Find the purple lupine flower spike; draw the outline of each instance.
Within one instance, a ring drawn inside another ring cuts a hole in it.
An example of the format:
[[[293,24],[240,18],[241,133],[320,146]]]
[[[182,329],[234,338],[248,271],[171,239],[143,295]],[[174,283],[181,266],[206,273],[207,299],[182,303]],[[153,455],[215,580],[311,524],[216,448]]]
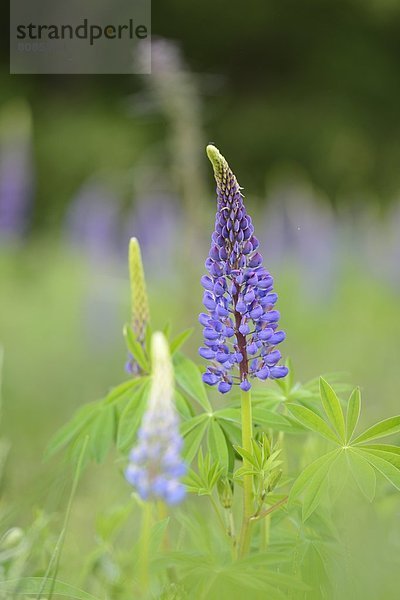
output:
[[[246,211],[239,185],[227,162],[215,146],[209,145],[206,150],[212,164],[217,185],[217,213],[209,256],[206,261],[207,275],[203,276],[201,282],[205,290],[203,300],[207,312],[200,314],[199,321],[204,327],[204,346],[198,351],[203,358],[211,361],[202,380],[209,385],[217,385],[221,393],[229,392],[234,383],[238,383],[243,391],[248,391],[251,387],[250,379],[256,377],[261,380],[283,378],[289,373],[287,367],[278,365],[281,355],[276,346],[285,339],[285,333],[278,329],[279,313],[274,307],[278,296],[273,291],[273,278],[262,264],[262,257],[258,250],[259,242],[255,236],[251,218]],[[233,375],[237,368],[239,375]]]
[[[136,488],[142,500],[160,499],[171,505],[181,502],[185,495],[185,488],[180,478],[186,473],[186,467],[181,457],[183,440],[179,432],[179,423],[174,404],[173,371],[168,342],[162,333],[157,332],[152,335],[151,347],[153,376],[148,405],[139,430],[137,444],[130,453],[129,464],[125,472],[126,480]]]

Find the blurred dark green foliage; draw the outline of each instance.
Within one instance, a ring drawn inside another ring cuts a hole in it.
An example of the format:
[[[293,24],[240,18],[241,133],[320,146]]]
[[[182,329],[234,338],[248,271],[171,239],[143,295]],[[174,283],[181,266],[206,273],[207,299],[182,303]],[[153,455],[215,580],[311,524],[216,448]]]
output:
[[[400,4],[395,0],[267,0],[250,0],[245,6],[227,1],[194,3],[190,8],[181,0],[153,1],[153,34],[177,40],[190,70],[200,74],[199,82],[203,97],[206,136],[228,151],[238,172],[247,174],[247,193],[263,196],[266,174],[281,163],[298,165],[335,203],[368,202],[391,203],[400,186],[400,121],[398,107],[400,100],[399,62],[400,58]],[[36,224],[42,227],[60,222],[69,197],[94,170],[105,170],[113,180],[120,180],[132,164],[155,144],[163,147],[168,127],[164,116],[152,113],[144,117],[133,109],[132,95],[146,89],[146,78],[136,76],[7,76],[8,59],[5,55],[0,83],[0,103],[18,96],[25,97],[33,108],[34,139],[38,177]]]

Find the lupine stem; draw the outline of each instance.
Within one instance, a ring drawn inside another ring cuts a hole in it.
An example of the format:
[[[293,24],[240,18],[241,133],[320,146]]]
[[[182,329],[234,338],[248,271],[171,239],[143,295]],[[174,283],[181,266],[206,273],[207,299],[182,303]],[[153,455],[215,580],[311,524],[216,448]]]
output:
[[[150,541],[152,510],[152,506],[151,502],[145,502],[143,506],[142,517],[142,526],[139,547],[139,577],[141,597],[146,598],[149,586],[149,563]]]
[[[246,555],[249,549],[251,536],[251,519],[253,512],[253,477],[250,473],[243,476],[243,514],[242,527],[240,536],[239,557]],[[252,451],[252,417],[251,392],[241,390],[241,408],[242,430],[242,445],[244,449],[251,453]],[[243,467],[251,468],[250,464],[245,457],[243,461]]]

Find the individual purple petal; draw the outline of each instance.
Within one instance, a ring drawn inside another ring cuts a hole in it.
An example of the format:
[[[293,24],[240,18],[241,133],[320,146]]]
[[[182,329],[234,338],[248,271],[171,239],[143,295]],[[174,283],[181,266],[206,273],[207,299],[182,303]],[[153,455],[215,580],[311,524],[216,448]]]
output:
[[[285,377],[288,373],[288,368],[285,366],[275,366],[270,369],[270,373],[272,377],[276,379]]]
[[[215,385],[218,381],[219,380],[217,376],[215,374],[208,372],[207,372],[203,374],[202,377],[203,382],[211,386]]]
[[[199,316],[199,321],[203,326],[207,326],[209,323],[210,319],[210,315],[209,315],[205,313],[201,313]]]
[[[232,386],[232,384],[225,381],[221,381],[218,386],[218,388],[219,392],[224,394],[225,393],[229,392]]]
[[[251,389],[251,385],[250,383],[246,378],[245,380],[241,382],[240,387],[243,391],[249,391]]]
[[[214,285],[213,281],[210,276],[208,276],[204,275],[201,279],[201,283],[202,285],[206,290],[213,291]]]
[[[206,359],[211,359],[215,358],[216,353],[209,348],[205,347],[201,347],[199,350],[199,355]]]
[[[275,333],[270,337],[269,342],[272,346],[273,345],[281,343],[284,340],[286,336],[284,332],[283,331],[279,331]]]
[[[255,373],[255,374],[260,380],[264,380],[268,378],[270,374],[270,370],[267,366],[264,367]]]
[[[264,358],[266,364],[272,366],[276,364],[281,358],[281,354],[279,350],[273,350],[273,351],[266,355]]]

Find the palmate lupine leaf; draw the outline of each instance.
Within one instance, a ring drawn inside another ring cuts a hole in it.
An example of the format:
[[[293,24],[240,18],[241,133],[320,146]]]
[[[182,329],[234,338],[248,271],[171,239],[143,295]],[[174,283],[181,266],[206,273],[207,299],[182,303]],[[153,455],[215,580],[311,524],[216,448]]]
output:
[[[352,475],[360,490],[370,503],[375,498],[376,483],[376,478],[375,471],[360,450],[354,449],[350,449],[346,454]]]
[[[215,413],[203,413],[191,418],[181,424],[180,430],[184,440],[183,456],[188,464],[192,462],[204,439],[207,439],[208,448],[214,461],[219,461],[226,470],[232,469],[234,452],[232,445],[236,442],[235,438],[231,439],[231,431],[229,427],[225,427],[230,423],[219,416],[219,410]],[[237,427],[240,435],[240,425],[235,424]]]
[[[336,394],[330,385],[321,377],[320,380],[320,393],[323,406],[327,417],[339,436],[340,439],[344,444],[345,440],[345,423],[342,408],[339,400]]]
[[[347,410],[346,421],[346,441],[349,442],[353,435],[358,423],[361,409],[361,399],[360,390],[357,386],[353,391],[349,399]]]
[[[193,408],[188,400],[182,393],[175,389],[175,402],[176,408],[181,417],[183,421],[190,419],[195,415]]]
[[[210,423],[208,431],[208,448],[213,459],[217,461],[218,459],[225,471],[227,471],[229,466],[229,453],[227,445],[227,441],[223,431],[217,420],[213,419]]]
[[[400,432],[400,416],[396,416],[383,420],[369,428],[356,438],[353,442],[353,444],[357,444],[368,441],[383,437],[394,434]]]
[[[116,427],[116,419],[114,406],[109,406],[101,407],[91,424],[88,445],[88,454],[98,463],[102,462],[109,451],[114,440]]]
[[[245,559],[232,562],[222,561],[222,557],[214,557],[210,554],[174,552],[168,555],[169,563],[173,565],[181,575],[184,585],[192,591],[193,597],[228,597],[238,598],[252,590],[262,591],[270,600],[286,600],[288,590],[306,592],[311,588],[295,577],[271,569],[272,564],[267,554],[260,555],[254,564],[252,560]]]
[[[199,368],[192,361],[178,352],[174,357],[174,368],[176,380],[178,384],[187,394],[198,402],[206,412],[212,412],[212,408],[207,396]]]
[[[117,434],[117,448],[122,451],[126,451],[132,446],[146,406],[150,386],[150,382],[148,379],[144,384],[136,389],[122,411],[119,418]]]
[[[69,445],[73,443],[80,437],[84,438],[90,431],[91,424],[96,418],[100,411],[105,407],[110,407],[122,405],[135,393],[135,389],[143,383],[145,379],[138,378],[127,381],[112,389],[108,395],[101,400],[88,403],[78,409],[69,422],[60,429],[56,433],[50,441],[47,447],[45,455],[47,458]]]
[[[302,514],[305,521],[321,502],[329,485],[329,479],[336,478],[344,487],[349,471],[363,495],[370,501],[374,499],[376,486],[376,471],[383,475],[393,486],[400,490],[400,448],[393,445],[378,444],[364,445],[368,441],[400,432],[400,416],[391,417],[369,428],[353,440],[353,435],[359,419],[361,405],[360,388],[355,388],[349,398],[345,422],[340,402],[334,390],[321,378],[320,382],[321,400],[326,415],[335,432],[328,425],[316,412],[302,405],[286,403],[290,413],[303,425],[338,445],[337,449],[326,454],[309,465],[296,480],[289,495],[289,506],[302,494]],[[330,493],[330,500],[335,502],[335,494]]]
[[[328,440],[337,444],[340,444],[340,440],[334,432],[324,420],[316,413],[310,409],[304,406],[291,403],[287,403],[287,407],[291,414],[303,425],[307,428],[317,433]]]
[[[209,453],[204,457],[201,448],[198,454],[198,474],[192,469],[190,469],[184,481],[187,487],[188,491],[200,495],[211,495],[214,488],[223,474],[224,469],[219,462],[213,462]]]
[[[209,419],[208,415],[200,415],[201,419],[199,421],[194,427],[190,429],[186,435],[182,434],[184,438],[184,445],[182,455],[185,460],[187,464],[191,464],[199,449],[209,425]]]
[[[309,485],[315,475],[321,470],[326,473],[328,468],[332,465],[333,461],[337,458],[340,452],[340,449],[336,449],[318,458],[304,469],[293,485],[289,495],[288,506],[292,505],[295,501]]]
[[[374,454],[367,448],[360,448],[360,450],[365,456],[369,463],[391,483],[395,487],[400,491],[400,469],[384,458],[381,457]]]
[[[183,345],[190,337],[192,334],[194,330],[194,328],[190,328],[185,330],[179,334],[174,338],[170,344],[170,349],[171,355],[174,355]]]
[[[319,466],[310,479],[304,492],[302,506],[302,515],[303,521],[307,520],[320,504],[324,493],[328,487],[329,483],[329,477],[328,479],[329,472],[339,456],[340,450],[331,457],[320,465]]]

